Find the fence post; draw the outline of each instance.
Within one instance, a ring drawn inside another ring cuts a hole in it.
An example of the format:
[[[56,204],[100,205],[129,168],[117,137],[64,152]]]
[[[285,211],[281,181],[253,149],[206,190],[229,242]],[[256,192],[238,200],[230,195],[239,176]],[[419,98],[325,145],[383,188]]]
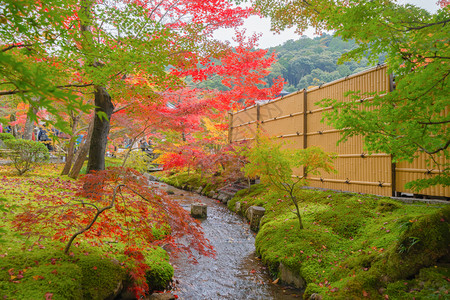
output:
[[[304,110],[303,117],[303,148],[306,149],[307,147],[307,105],[307,91],[305,88],[303,91],[303,112]]]
[[[306,149],[307,147],[307,106],[308,108],[307,101],[307,90],[306,87],[303,91],[303,148]],[[305,167],[303,167],[303,177],[306,177],[307,175],[305,171]]]
[[[232,138],[233,130],[233,113],[230,111],[228,112],[229,116],[229,125],[228,140],[230,144],[233,142],[233,136]]]
[[[260,128],[260,117],[261,119],[260,112],[260,104],[256,104],[257,113],[256,116],[256,132],[255,139],[257,140]]]
[[[396,163],[393,162],[393,158],[391,154],[390,156],[391,162],[391,184],[392,196],[395,197],[397,196],[396,185]],[[389,75],[389,92],[392,92],[395,88],[394,77],[392,73],[390,74]]]

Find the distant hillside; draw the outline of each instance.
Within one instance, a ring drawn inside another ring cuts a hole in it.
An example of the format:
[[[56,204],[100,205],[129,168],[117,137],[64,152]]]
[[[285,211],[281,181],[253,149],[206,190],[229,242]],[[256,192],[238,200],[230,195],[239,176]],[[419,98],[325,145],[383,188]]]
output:
[[[311,38],[304,36],[297,40],[290,40],[277,47],[269,48],[269,53],[275,50],[278,54],[278,60],[272,67],[272,72],[265,79],[268,84],[272,85],[272,79],[281,76],[287,81],[284,91],[291,92],[312,86],[316,86],[326,82],[335,80],[365,69],[368,67],[368,59],[363,59],[360,63],[354,62],[347,62],[338,66],[337,61],[342,54],[356,47],[354,42],[344,42],[338,37],[325,34],[319,37]]]
[[[347,52],[356,47],[354,41],[345,42],[338,37],[325,34],[312,39],[305,36],[301,37],[297,40],[290,40],[279,46],[268,49],[268,55],[274,51],[276,52],[278,61],[274,63],[271,69],[271,73],[265,78],[266,83],[271,86],[274,78],[280,76],[284,78],[286,82],[284,89],[287,92],[293,92],[311,86],[315,86],[341,78],[363,70],[369,67],[369,63],[367,59],[362,59],[359,63],[355,62],[348,62],[338,65],[337,62],[343,53]],[[225,90],[229,90],[221,83],[222,79],[219,75],[197,85],[202,88]],[[380,61],[385,60],[382,57]]]

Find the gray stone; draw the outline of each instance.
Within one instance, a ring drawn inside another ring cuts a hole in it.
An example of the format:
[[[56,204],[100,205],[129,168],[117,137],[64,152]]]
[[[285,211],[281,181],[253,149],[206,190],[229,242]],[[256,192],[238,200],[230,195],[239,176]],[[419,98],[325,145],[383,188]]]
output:
[[[280,263],[279,269],[280,279],[283,282],[287,284],[292,285],[299,289],[303,289],[306,285],[305,280],[297,274],[292,271],[285,266],[284,264]]]
[[[207,216],[207,205],[206,205],[202,203],[194,203],[192,204],[191,205],[191,216],[195,218],[206,218]]]
[[[145,173],[144,176],[146,176],[149,181],[159,182],[159,178],[158,178],[154,176],[149,174],[150,173]]]
[[[171,300],[175,299],[174,295],[170,293],[154,293],[147,299],[152,300]]]
[[[317,293],[313,293],[310,297],[309,299],[312,300],[321,300],[323,299],[321,295]]]
[[[236,202],[235,205],[235,212],[239,213],[241,209],[241,203],[240,202]]]
[[[201,193],[203,189],[203,187],[199,187],[196,192],[199,194],[201,194]]]
[[[260,223],[261,218],[263,217],[265,212],[265,208],[264,207],[256,206],[251,206],[249,209],[249,214],[250,226],[251,230],[256,231],[254,232],[258,231]]]
[[[228,195],[224,195],[223,199],[222,200],[223,203],[226,204],[227,204],[230,199],[231,199]]]

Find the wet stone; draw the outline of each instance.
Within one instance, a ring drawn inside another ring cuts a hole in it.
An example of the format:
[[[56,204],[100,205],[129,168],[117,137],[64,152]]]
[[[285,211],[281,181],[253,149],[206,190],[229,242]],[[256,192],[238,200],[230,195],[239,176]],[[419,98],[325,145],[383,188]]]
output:
[[[235,205],[235,210],[238,214],[240,212],[241,208],[241,203],[240,202],[236,202]]]
[[[202,203],[194,203],[192,204],[191,205],[191,216],[195,218],[206,218],[207,216],[207,205],[206,205]]]
[[[149,300],[172,300],[176,299],[174,295],[170,293],[153,293],[149,298]]]
[[[265,212],[265,208],[263,207],[255,206],[251,206],[249,210],[250,227],[254,232],[258,231],[261,218],[263,217]]]

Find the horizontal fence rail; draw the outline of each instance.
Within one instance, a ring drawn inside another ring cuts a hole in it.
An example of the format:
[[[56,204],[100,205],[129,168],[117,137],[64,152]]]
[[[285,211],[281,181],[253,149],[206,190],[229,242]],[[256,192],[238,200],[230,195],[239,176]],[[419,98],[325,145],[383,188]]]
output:
[[[336,153],[335,167],[338,173],[324,173],[319,177],[308,177],[311,186],[321,188],[386,196],[398,196],[413,192],[404,188],[405,183],[416,179],[425,178],[439,174],[438,168],[431,169],[426,160],[425,155],[421,155],[411,163],[403,162],[394,164],[390,155],[382,153],[370,154],[364,153],[362,137],[352,137],[337,146],[342,131],[321,122],[323,112],[334,108],[330,107],[320,107],[316,104],[323,99],[334,99],[344,102],[355,101],[343,95],[348,91],[359,91],[363,93],[377,93],[381,97],[393,89],[391,77],[387,73],[387,67],[383,65],[307,90],[299,91],[263,104],[251,106],[239,111],[230,113],[229,142],[251,141],[255,139],[258,127],[269,136],[277,138],[285,142],[287,147],[298,149],[303,149],[309,146],[318,146],[329,152]],[[421,191],[421,195],[437,197],[450,197],[450,187],[435,186]],[[299,169],[294,176],[304,176]],[[369,101],[374,98],[366,98],[358,101]]]

